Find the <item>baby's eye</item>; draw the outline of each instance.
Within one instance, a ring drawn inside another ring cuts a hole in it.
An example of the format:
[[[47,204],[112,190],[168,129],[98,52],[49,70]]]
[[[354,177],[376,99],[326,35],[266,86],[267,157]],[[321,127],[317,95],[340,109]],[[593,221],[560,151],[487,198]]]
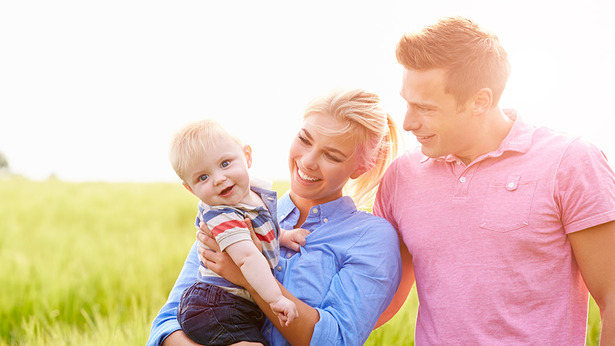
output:
[[[225,168],[230,165],[230,161],[228,160],[226,160],[222,162],[221,165],[222,168]]]
[[[206,174],[204,174],[198,177],[199,181],[206,181],[208,179],[208,175]]]

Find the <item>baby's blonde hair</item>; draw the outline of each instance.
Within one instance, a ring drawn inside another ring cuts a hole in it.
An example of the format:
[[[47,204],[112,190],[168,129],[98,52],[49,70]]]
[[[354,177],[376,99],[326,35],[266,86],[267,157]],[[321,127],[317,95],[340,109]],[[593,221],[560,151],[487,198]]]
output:
[[[326,96],[312,100],[307,106],[304,113],[304,119],[314,114],[329,116],[347,125],[336,134],[342,134],[354,142],[356,149],[355,153],[364,168],[368,169],[362,175],[355,179],[351,179],[344,187],[344,193],[352,197],[358,207],[368,207],[372,201],[378,186],[386,170],[391,162],[397,155],[399,145],[400,133],[391,116],[383,109],[379,96],[361,89],[352,90],[334,90]],[[331,134],[331,130],[325,129],[319,130]]]
[[[169,159],[174,170],[179,177],[186,183],[189,171],[193,161],[202,158],[213,145],[219,140],[223,138],[227,138],[232,140],[241,145],[241,141],[227,132],[221,125],[214,121],[209,119],[192,122],[186,125],[174,134],[171,143],[169,155]]]

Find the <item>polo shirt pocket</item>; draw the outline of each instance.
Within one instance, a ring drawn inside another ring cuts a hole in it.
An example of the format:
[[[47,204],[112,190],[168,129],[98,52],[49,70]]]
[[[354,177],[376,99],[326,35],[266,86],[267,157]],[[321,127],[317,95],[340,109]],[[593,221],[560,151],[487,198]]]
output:
[[[488,189],[484,202],[480,227],[491,231],[504,232],[519,230],[529,225],[529,218],[536,185],[536,181],[523,181],[519,175],[510,175],[505,182],[498,181],[490,183]]]

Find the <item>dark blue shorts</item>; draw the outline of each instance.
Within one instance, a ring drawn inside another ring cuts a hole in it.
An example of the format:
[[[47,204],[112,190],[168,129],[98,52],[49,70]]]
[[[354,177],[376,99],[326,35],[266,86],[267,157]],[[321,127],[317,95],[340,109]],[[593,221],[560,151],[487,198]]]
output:
[[[260,331],[265,319],[265,315],[255,303],[230,293],[217,286],[197,282],[183,292],[178,309],[178,321],[185,334],[196,343],[207,345],[227,345],[243,341],[259,342],[267,346],[269,345]]]

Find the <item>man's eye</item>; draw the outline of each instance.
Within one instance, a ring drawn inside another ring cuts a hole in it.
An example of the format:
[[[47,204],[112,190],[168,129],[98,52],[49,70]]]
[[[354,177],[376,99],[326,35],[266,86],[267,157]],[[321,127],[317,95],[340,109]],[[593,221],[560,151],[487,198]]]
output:
[[[206,181],[208,179],[208,175],[206,174],[202,174],[204,175],[199,176],[199,181]]]
[[[221,165],[222,168],[225,168],[230,165],[230,161],[228,160],[226,160],[222,162]]]

